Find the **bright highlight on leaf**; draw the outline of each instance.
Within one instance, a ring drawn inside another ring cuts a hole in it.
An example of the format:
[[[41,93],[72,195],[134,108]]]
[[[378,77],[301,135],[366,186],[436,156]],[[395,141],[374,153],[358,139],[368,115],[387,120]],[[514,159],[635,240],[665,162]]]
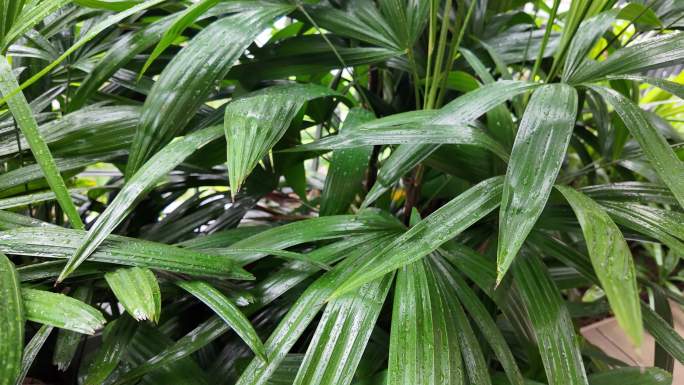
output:
[[[122,305],[131,316],[138,321],[149,320],[155,323],[159,321],[161,309],[161,297],[159,285],[153,272],[146,268],[132,267],[134,268],[117,269],[116,271],[105,274],[105,280]]]

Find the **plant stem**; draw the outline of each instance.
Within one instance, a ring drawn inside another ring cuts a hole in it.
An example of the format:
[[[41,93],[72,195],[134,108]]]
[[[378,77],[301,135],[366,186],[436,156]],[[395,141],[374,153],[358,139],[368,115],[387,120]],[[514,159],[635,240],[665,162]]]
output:
[[[541,45],[530,76],[530,81],[534,81],[541,64],[544,54],[555,20],[558,8],[560,4],[560,0],[554,0],[553,6],[550,13]]]
[[[472,1],[467,12],[465,17],[462,22],[457,38],[452,41],[449,52],[449,58],[447,66],[445,69],[445,73],[442,77],[442,81],[436,106],[441,106],[446,94],[446,89],[448,78],[448,74],[459,55],[460,55],[459,50],[461,43],[465,35],[466,30],[475,7],[477,1]]]
[[[433,68],[433,76],[424,109],[434,109],[437,94],[436,93],[443,74],[441,73],[444,61],[444,57],[446,49],[448,33],[449,17],[452,4],[452,0],[446,0],[446,4],[445,4],[442,18],[442,22],[437,50],[437,54]]]

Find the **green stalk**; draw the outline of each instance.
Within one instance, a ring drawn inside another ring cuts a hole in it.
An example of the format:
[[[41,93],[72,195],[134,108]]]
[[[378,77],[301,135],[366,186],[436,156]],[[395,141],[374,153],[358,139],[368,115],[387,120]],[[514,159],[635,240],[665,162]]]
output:
[[[436,3],[440,0],[431,0],[430,5],[429,23],[428,38],[428,46],[427,59],[426,74],[424,92],[423,109],[426,109],[427,97],[429,90],[430,85],[432,81],[431,79],[432,73],[431,74],[432,66],[432,55],[434,51],[434,44],[436,31],[435,26],[437,12],[437,8]]]
[[[449,19],[449,15],[452,4],[452,0],[447,0],[444,9],[440,34],[437,50],[437,56],[433,68],[433,80],[430,85],[429,94],[427,95],[427,99],[425,109],[430,109],[434,108],[436,98],[437,94],[436,94],[442,74],[441,70],[443,66],[447,42]]]
[[[459,56],[459,49],[469,22],[475,7],[476,1],[472,1],[460,28],[457,38],[452,41],[449,52],[449,58],[447,66],[445,69],[445,73],[442,79],[436,105],[441,106],[442,103],[446,94],[446,86],[448,79],[448,73],[453,66],[454,63]]]
[[[556,16],[558,8],[560,4],[560,0],[554,0],[553,6],[551,10],[543,38],[541,46],[534,64],[532,72],[530,76],[530,81],[534,81],[535,78],[540,66],[552,29]]]

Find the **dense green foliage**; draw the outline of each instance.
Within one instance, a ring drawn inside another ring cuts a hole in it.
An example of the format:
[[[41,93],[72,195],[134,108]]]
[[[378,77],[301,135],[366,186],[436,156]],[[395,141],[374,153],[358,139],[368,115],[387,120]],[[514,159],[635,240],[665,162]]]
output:
[[[681,259],[684,255],[684,72],[684,2],[675,0],[623,1],[611,0],[0,0],[0,385],[36,380],[52,384],[255,384],[401,385],[428,384],[669,385],[674,361],[684,361],[684,340],[673,330],[670,304],[683,307]],[[641,348],[647,330],[657,341],[654,367],[640,371],[610,357],[582,338],[578,328],[613,315],[631,343]]]

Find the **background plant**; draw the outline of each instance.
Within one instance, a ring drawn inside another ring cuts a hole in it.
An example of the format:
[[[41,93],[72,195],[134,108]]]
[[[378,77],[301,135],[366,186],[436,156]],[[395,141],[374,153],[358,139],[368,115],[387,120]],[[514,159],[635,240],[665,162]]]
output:
[[[0,384],[20,384],[26,379],[62,384],[565,384],[670,384],[674,360],[684,361],[684,340],[673,330],[670,303],[682,306],[680,257],[684,255],[684,166],[681,134],[683,118],[684,3],[670,0],[629,1],[343,0],[314,1],[0,0],[0,253]],[[633,345],[640,346],[646,329],[657,341],[654,368],[632,369],[581,339],[577,328],[613,314]]]

